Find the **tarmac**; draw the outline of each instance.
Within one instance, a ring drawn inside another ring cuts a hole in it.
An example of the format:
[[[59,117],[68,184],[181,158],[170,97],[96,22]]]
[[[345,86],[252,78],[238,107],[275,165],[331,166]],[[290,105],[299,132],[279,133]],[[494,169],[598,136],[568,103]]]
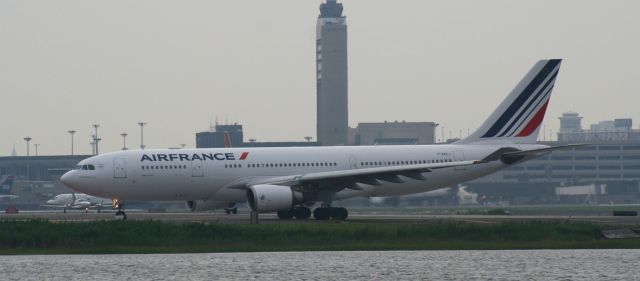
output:
[[[589,223],[608,225],[640,225],[640,216],[579,216],[557,215],[533,215],[529,216],[515,215],[448,215],[416,214],[379,214],[357,213],[350,214],[345,223],[424,223],[442,221],[453,221],[484,224],[544,222]],[[181,212],[151,213],[140,211],[127,211],[127,220],[141,221],[154,220],[179,223],[199,222],[206,223],[250,224],[250,216],[248,212],[227,215],[222,212]],[[115,220],[114,211],[98,213],[94,211],[85,212],[77,211],[60,212],[32,211],[23,211],[18,214],[0,214],[0,220],[17,220],[40,219],[58,222],[85,222],[101,220]],[[320,221],[312,218],[305,220],[281,220],[274,214],[259,214],[259,223],[277,224],[282,223],[336,223],[330,220]]]

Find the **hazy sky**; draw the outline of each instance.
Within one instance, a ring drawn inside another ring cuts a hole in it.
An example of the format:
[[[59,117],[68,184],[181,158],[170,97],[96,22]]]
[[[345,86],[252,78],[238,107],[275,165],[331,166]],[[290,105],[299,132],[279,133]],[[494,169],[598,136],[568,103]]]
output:
[[[91,124],[100,123],[101,153],[121,148],[121,132],[129,133],[128,144],[139,146],[139,121],[146,121],[145,143],[152,148],[176,147],[183,143],[195,147],[195,132],[207,130],[214,120],[244,123],[245,137],[266,141],[301,140],[308,135],[315,137],[315,28],[320,0],[146,1],[1,0],[0,8],[0,155],[9,155],[14,145],[21,156],[25,154],[25,135],[40,145],[39,154],[67,154],[70,149],[68,130],[76,129],[76,153],[90,153]],[[457,136],[460,130],[474,129],[487,117],[536,61],[542,58],[564,58],[545,123],[548,129],[557,130],[559,114],[572,109],[584,116],[583,125],[620,117],[633,117],[637,129],[640,122],[640,15],[640,1],[511,1],[344,0],[349,36],[349,124],[389,120],[436,121]]]

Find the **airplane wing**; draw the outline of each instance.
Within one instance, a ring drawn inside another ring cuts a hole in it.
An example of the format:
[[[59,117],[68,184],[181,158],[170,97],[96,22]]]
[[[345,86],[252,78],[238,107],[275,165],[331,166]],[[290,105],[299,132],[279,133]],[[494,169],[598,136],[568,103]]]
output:
[[[336,171],[321,172],[296,175],[272,177],[258,177],[244,178],[229,184],[225,188],[246,189],[254,185],[265,184],[279,185],[295,187],[304,190],[317,190],[338,191],[346,188],[360,190],[358,184],[379,185],[383,182],[401,183],[405,181],[401,176],[417,180],[426,180],[423,174],[439,169],[462,166],[472,165],[478,163],[478,161],[459,161],[454,162],[427,164],[422,164],[355,169]]]
[[[105,203],[96,203],[92,205],[92,209],[94,207],[109,207],[113,206],[113,203],[111,202],[107,202],[109,203],[103,202]]]
[[[45,207],[58,208],[69,208],[70,206],[62,204],[43,204],[39,206]]]

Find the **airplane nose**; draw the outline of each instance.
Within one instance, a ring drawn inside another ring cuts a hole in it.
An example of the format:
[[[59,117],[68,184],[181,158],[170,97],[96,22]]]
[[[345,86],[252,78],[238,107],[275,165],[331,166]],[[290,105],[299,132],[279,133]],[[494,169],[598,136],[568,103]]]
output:
[[[72,175],[73,171],[69,171],[62,175],[60,179],[63,184],[68,187],[72,187],[73,185],[73,179],[72,181],[73,176]]]

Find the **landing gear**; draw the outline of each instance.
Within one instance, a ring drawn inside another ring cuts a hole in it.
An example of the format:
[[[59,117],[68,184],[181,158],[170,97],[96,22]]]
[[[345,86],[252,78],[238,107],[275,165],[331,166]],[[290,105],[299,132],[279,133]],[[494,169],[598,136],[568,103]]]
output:
[[[311,214],[311,210],[307,207],[297,207],[293,209],[293,215],[296,219],[300,219],[302,220],[310,218]]]
[[[339,220],[344,220],[348,217],[348,213],[347,209],[342,207],[337,207],[339,208],[330,208],[330,214],[332,219]]]
[[[117,219],[126,220],[127,218],[126,214],[124,211],[124,203],[118,198],[114,198],[112,202],[113,207],[118,209],[118,210],[115,214],[115,218]]]
[[[295,207],[289,210],[283,211],[279,211],[277,212],[278,218],[283,219],[291,219],[295,217],[297,219],[302,220],[310,218],[311,214],[311,212],[309,208],[302,206],[298,207]]]
[[[348,216],[348,212],[346,208],[338,207],[335,208],[331,207],[319,207],[314,210],[313,214],[315,219],[318,220],[325,220],[329,219],[340,220],[345,220]]]
[[[118,210],[115,214],[115,218],[118,219],[123,220],[127,220],[127,217],[125,212],[121,210]]]
[[[277,212],[277,215],[280,220],[281,219],[285,220],[292,219],[293,217],[293,209],[290,210],[280,211]]]
[[[230,214],[235,214],[233,215],[237,214],[237,207],[232,207],[234,208],[227,208],[226,207],[225,212],[228,216]]]
[[[330,218],[330,208],[328,207],[318,207],[320,208],[316,208],[313,212],[314,218],[317,220],[326,220]]]

